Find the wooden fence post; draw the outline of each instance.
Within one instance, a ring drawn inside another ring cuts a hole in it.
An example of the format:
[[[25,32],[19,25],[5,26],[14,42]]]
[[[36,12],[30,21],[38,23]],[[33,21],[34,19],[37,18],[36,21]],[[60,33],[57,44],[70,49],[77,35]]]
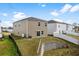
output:
[[[37,55],[40,51],[41,45],[41,38],[38,46],[37,53]]]
[[[44,52],[44,50],[45,44],[43,43],[41,47],[40,57],[41,56],[43,56]]]

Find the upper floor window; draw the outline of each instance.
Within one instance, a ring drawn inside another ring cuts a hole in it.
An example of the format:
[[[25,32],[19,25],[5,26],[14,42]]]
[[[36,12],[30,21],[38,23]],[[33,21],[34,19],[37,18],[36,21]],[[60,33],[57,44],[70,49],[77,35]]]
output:
[[[38,26],[40,26],[40,22],[38,22]]]
[[[16,25],[15,26],[16,28]]]
[[[47,26],[47,23],[45,23],[45,26]]]

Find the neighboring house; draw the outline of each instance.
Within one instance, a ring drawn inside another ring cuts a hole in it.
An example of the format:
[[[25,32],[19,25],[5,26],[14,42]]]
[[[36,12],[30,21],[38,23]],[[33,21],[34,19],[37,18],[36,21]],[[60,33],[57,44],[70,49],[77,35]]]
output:
[[[3,32],[7,31],[7,28],[5,27],[1,27]]]
[[[79,33],[79,26],[74,26],[74,29],[76,33]]]
[[[46,37],[47,35],[47,21],[36,18],[32,17],[29,17],[15,22],[13,24],[13,33],[18,36],[22,36],[24,34],[25,37]]]
[[[4,37],[3,36],[2,33],[1,22],[0,23],[0,38]]]
[[[75,25],[67,24],[66,25],[66,33],[69,34],[75,33],[74,26]]]
[[[59,34],[69,33],[73,31],[73,26],[71,24],[63,23],[65,22],[60,22],[52,20],[48,21],[48,28],[47,26],[48,30],[48,35],[53,35],[55,33],[61,33]]]
[[[13,27],[8,27],[7,30],[8,32],[12,33],[13,31]]]
[[[2,27],[2,31],[4,32],[8,32],[12,33],[13,29],[12,27]]]

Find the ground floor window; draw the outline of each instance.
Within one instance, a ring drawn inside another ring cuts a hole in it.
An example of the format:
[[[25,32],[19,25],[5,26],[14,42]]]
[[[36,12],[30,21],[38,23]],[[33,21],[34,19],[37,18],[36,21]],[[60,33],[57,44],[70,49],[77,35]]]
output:
[[[44,33],[42,30],[41,32],[42,36]]]
[[[37,36],[40,36],[40,31],[37,31]]]
[[[18,33],[19,35],[19,32]]]

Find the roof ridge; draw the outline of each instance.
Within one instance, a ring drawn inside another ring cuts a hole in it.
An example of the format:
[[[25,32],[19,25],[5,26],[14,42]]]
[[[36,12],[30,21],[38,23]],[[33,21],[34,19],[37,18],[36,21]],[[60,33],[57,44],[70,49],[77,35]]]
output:
[[[31,21],[31,20],[36,21],[43,21],[48,22],[45,20],[34,17],[28,17],[23,19],[13,22],[16,23],[17,22],[26,20]]]

